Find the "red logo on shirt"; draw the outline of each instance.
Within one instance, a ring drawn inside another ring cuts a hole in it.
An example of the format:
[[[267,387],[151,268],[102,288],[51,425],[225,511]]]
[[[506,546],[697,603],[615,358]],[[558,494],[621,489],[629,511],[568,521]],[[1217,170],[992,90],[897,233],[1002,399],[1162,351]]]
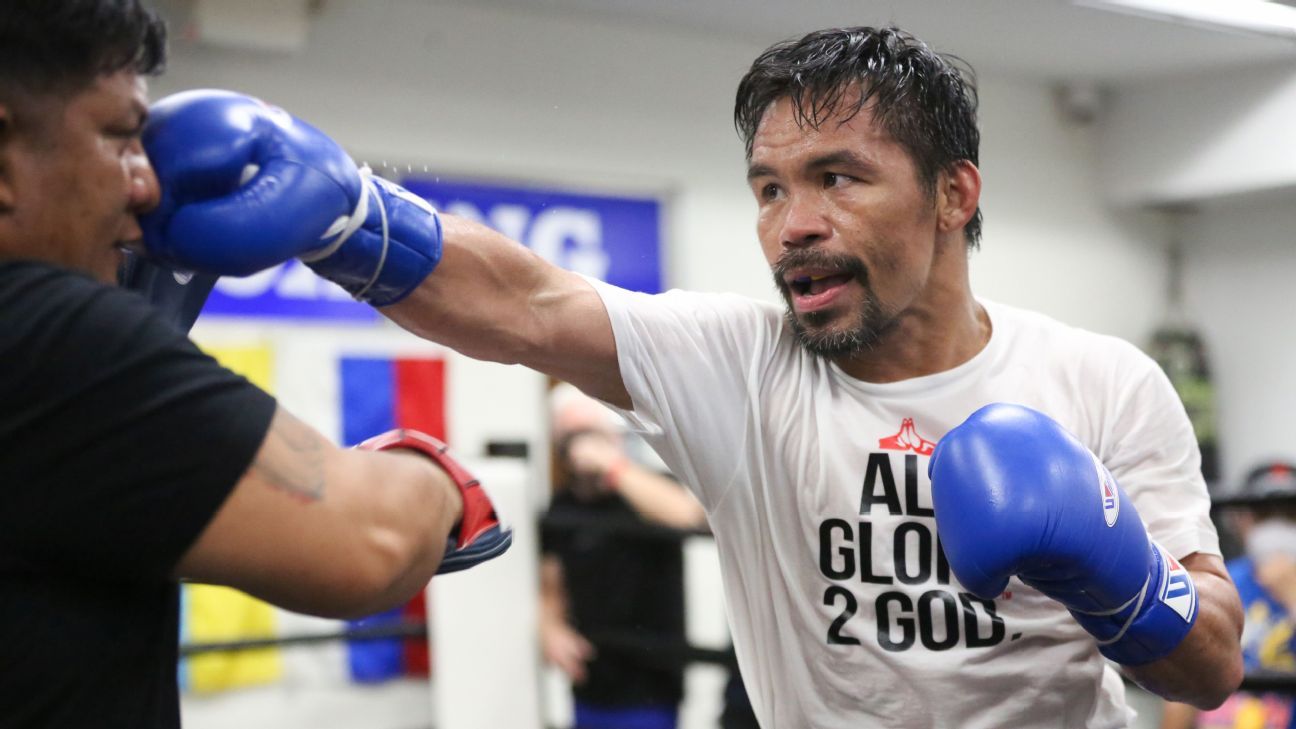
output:
[[[899,432],[895,435],[879,439],[879,447],[883,449],[906,451],[912,451],[920,455],[930,456],[934,449],[935,443],[920,436],[916,431],[913,418],[904,418],[902,422]]]

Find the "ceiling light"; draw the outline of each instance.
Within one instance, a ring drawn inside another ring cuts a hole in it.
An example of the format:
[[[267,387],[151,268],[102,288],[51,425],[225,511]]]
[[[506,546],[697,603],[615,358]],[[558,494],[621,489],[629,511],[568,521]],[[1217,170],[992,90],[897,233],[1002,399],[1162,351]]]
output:
[[[1296,42],[1296,8],[1283,4],[1261,0],[1071,0],[1077,5],[1166,21],[1208,29],[1274,37]]]

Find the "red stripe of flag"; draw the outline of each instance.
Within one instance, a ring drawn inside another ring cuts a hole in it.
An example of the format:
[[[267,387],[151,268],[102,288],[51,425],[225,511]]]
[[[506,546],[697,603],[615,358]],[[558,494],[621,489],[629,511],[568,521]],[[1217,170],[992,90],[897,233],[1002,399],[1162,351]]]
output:
[[[397,427],[419,430],[444,441],[448,441],[445,414],[445,361],[440,359],[396,359],[394,363],[395,375],[395,418]]]
[[[445,362],[440,359],[396,359],[394,363],[395,381],[394,411],[397,427],[419,430],[442,440],[448,440],[445,413]],[[411,639],[404,642],[402,661],[406,675],[425,676],[430,675],[430,657],[428,640]],[[425,593],[420,592],[402,608],[402,615],[406,620],[423,621],[427,619]]]

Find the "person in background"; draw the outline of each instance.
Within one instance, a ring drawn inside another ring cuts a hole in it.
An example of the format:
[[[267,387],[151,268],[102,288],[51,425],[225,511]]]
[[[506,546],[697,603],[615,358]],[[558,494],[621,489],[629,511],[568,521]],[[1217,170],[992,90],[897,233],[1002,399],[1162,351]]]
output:
[[[1245,612],[1242,646],[1246,671],[1290,672],[1296,681],[1296,464],[1283,462],[1261,464],[1249,473],[1241,490],[1249,505],[1230,514],[1233,525],[1245,547],[1245,554],[1229,561],[1227,567],[1240,594]],[[1186,704],[1167,702],[1160,729],[1296,729],[1296,695],[1237,693],[1216,710],[1201,712]]]
[[[674,480],[635,461],[627,452],[621,419],[565,382],[551,392],[552,435],[555,446],[555,490],[542,536],[541,592],[541,644],[545,659],[559,668],[572,682],[576,729],[672,728],[677,725],[678,706],[683,696],[683,664],[665,652],[685,642],[682,551],[676,535],[645,533],[632,527],[650,524],[681,530],[705,528],[705,516],[699,502]],[[634,634],[660,651],[619,644],[614,634]]]
[[[632,458],[624,438],[624,421],[599,403],[565,382],[551,392],[556,470],[555,484],[566,484],[571,497],[557,498],[558,503],[620,499],[644,522],[681,530],[707,529],[705,514],[700,502],[674,480]],[[542,567],[542,642],[546,659],[558,666],[573,683],[586,681],[588,662],[596,655],[592,644],[571,625],[560,557],[547,554]],[[735,665],[724,688],[721,729],[759,729],[740,674]],[[567,507],[559,505],[559,514]]]

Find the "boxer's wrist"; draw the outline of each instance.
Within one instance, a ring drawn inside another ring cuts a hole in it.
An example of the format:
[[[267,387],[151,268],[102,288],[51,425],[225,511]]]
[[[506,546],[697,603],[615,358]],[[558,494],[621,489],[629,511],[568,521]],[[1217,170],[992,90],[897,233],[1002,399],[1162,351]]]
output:
[[[439,216],[431,205],[396,184],[374,176],[365,168],[360,170],[363,192],[347,227],[327,249],[302,256],[302,260],[319,275],[337,284],[358,300],[376,306],[386,306],[403,300],[432,272],[440,260],[442,245],[442,228]]]
[[[1195,623],[1198,603],[1195,585],[1188,570],[1154,541],[1150,541],[1153,568],[1148,575],[1146,587],[1127,605],[1116,611],[1104,615],[1073,610],[1072,613],[1079,623],[1099,641],[1099,650],[1107,658],[1123,665],[1136,666],[1152,662],[1168,655],[1185,639]]]

